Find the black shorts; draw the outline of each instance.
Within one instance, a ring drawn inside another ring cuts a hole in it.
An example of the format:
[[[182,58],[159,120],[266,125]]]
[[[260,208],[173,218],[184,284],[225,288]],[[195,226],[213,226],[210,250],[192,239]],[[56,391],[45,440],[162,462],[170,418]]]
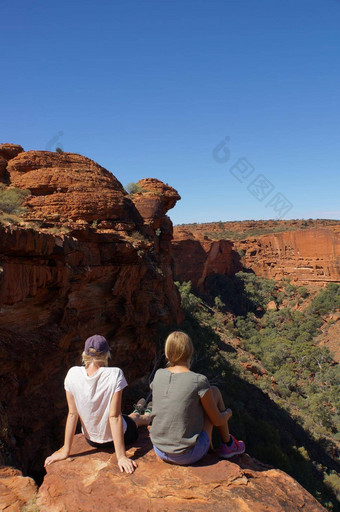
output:
[[[127,415],[123,414],[122,415],[127,424],[127,428],[124,434],[124,439],[125,445],[133,444],[138,438],[138,431],[136,423]],[[112,441],[104,443],[100,443],[94,442],[86,438],[85,438],[89,445],[93,447],[105,449],[113,449],[113,443]]]

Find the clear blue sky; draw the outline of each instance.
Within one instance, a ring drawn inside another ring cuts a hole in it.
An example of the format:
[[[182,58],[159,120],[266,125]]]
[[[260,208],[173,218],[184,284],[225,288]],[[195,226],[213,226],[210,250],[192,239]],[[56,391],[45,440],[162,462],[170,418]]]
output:
[[[0,0],[1,23],[0,142],[20,143],[26,150],[61,147],[65,150],[86,155],[110,170],[124,184],[146,177],[156,177],[175,187],[183,198],[170,213],[173,223],[276,218],[340,218],[340,0],[101,0],[93,1]],[[217,152],[227,161],[217,162],[212,152],[225,137],[229,137],[224,152]]]

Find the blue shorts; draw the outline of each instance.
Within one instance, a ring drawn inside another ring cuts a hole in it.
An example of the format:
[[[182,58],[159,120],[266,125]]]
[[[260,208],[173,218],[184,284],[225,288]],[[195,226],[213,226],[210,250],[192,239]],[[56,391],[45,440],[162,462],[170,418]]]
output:
[[[158,457],[162,459],[163,461],[179,465],[185,465],[192,464],[200,460],[204,456],[206,455],[209,449],[210,442],[209,437],[205,431],[203,430],[200,434],[195,445],[187,451],[183,453],[175,454],[169,454],[162,451],[153,445],[154,450]]]

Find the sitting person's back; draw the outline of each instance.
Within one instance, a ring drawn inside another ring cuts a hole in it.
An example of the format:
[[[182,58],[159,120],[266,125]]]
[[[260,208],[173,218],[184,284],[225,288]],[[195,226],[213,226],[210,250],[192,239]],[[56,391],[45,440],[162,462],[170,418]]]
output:
[[[190,371],[190,363],[193,353],[193,347],[190,337],[182,332],[176,331],[168,336],[165,346],[165,354],[169,362],[168,368],[158,370],[151,386],[153,391],[152,425],[150,433],[156,454],[165,461],[182,465],[190,464],[198,461],[208,452],[211,441],[212,429],[214,425],[218,427],[222,440],[219,452],[221,457],[228,458],[245,451],[244,443],[237,440],[229,434],[228,421],[232,414],[231,410],[225,408],[222,396],[218,388],[211,386],[205,376]]]
[[[153,391],[153,409],[152,413],[153,421],[151,431],[151,438],[153,443],[160,449],[168,453],[180,453],[189,448],[196,443],[199,435],[203,428],[204,418],[204,414],[200,399],[210,387],[208,380],[205,376],[189,371],[184,371],[180,373],[175,373],[168,369],[161,369],[156,372],[152,387]]]

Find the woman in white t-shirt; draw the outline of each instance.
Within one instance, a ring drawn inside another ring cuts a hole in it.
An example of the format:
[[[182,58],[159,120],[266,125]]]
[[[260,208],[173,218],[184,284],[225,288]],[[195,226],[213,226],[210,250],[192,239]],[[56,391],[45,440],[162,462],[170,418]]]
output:
[[[115,451],[119,467],[122,472],[132,473],[137,466],[136,462],[126,456],[125,449],[125,444],[130,444],[137,440],[138,435],[137,428],[143,425],[148,425],[150,421],[150,410],[146,409],[143,415],[137,410],[128,416],[121,413],[122,391],[127,385],[122,369],[107,366],[110,355],[110,349],[105,337],[96,334],[86,340],[82,357],[84,366],[76,366],[71,368],[67,374],[64,385],[69,409],[65,429],[64,446],[45,459],[45,467],[54,462],[65,459],[69,456],[78,420],[80,418],[83,433],[87,441],[91,446],[108,448],[114,444]]]

